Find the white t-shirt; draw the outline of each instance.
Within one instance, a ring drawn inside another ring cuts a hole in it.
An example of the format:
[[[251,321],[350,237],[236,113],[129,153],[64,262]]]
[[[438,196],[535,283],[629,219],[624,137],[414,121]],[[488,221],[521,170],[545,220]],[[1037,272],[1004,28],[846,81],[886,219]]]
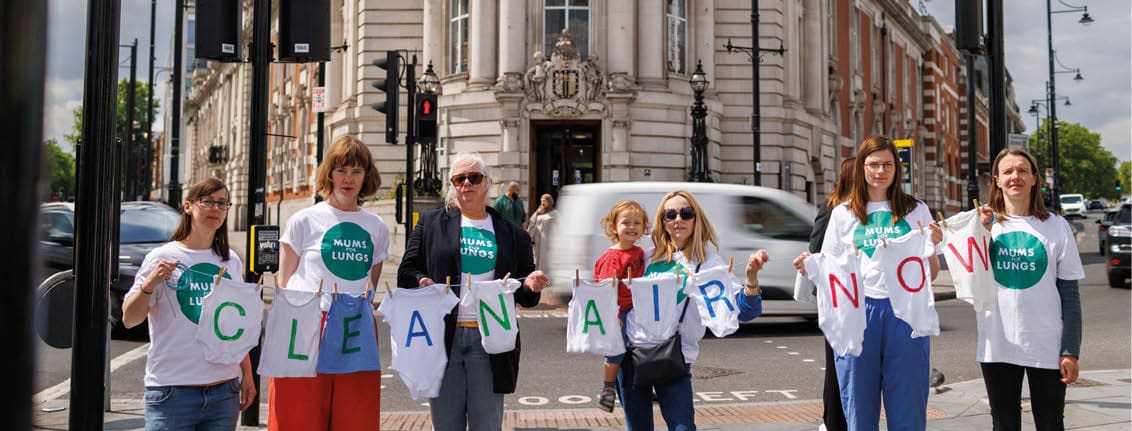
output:
[[[718,266],[714,267],[701,267],[699,272],[694,275],[691,282],[685,286],[685,293],[693,299],[692,307],[696,307],[704,325],[717,337],[725,337],[735,332],[739,325],[739,306],[736,302],[736,298],[742,286],[727,266]]]
[[[990,252],[991,235],[982,224],[975,209],[955,214],[946,220],[942,228],[944,235],[943,247],[945,257],[955,289],[957,298],[972,304],[976,311],[987,311],[992,309],[996,303],[997,291],[994,282],[994,276],[990,261]]]
[[[860,261],[863,257],[851,252],[839,255],[833,255],[822,253],[810,255],[804,261],[807,276],[816,286],[816,299],[819,315],[818,323],[835,354],[842,356],[858,356],[862,350],[866,323],[865,302],[859,282]]]
[[[205,361],[204,351],[195,339],[204,297],[211,291],[213,281],[221,267],[226,268],[225,278],[242,278],[243,266],[238,256],[229,249],[229,258],[226,262],[209,250],[192,250],[175,241],[156,248],[147,255],[135,277],[135,282],[124,297],[128,298],[139,293],[145,280],[161,260],[177,261],[179,278],[168,283],[159,283],[149,298],[149,311],[147,316],[150,338],[144,382],[145,386],[169,386],[206,384],[234,378],[240,374],[239,364],[223,365]],[[168,285],[176,285],[176,290]]]
[[[477,310],[478,329],[481,335],[481,344],[487,354],[496,354],[511,351],[515,349],[518,327],[514,296],[514,292],[521,287],[521,283],[513,278],[505,280],[495,280],[483,282],[477,282],[464,286],[467,291],[461,301],[459,306]]]
[[[839,255],[854,252],[854,244],[866,258],[862,262],[863,285],[867,297],[881,299],[888,298],[889,287],[882,283],[879,265],[886,263],[872,260],[874,249],[882,244],[882,237],[887,239],[898,238],[922,226],[926,228],[933,220],[928,207],[919,201],[913,211],[894,222],[889,202],[867,202],[866,209],[869,222],[863,226],[849,209],[847,203],[840,204],[832,210],[821,250],[822,254]]]
[[[342,211],[334,208],[324,201],[298,212],[289,219],[280,242],[289,246],[299,257],[299,263],[292,277],[297,277],[306,281],[295,285],[317,291],[321,280],[324,293],[321,302],[321,309],[328,312],[335,282],[339,292],[359,296],[364,293],[372,267],[388,259],[389,232],[387,227],[379,216],[360,209],[356,211]]]
[[[428,286],[411,289],[396,289],[392,295],[386,295],[378,309],[390,327],[391,369],[397,372],[409,391],[413,400],[438,397],[447,361],[447,354],[444,342],[444,318],[459,301],[451,292],[445,292],[445,286],[439,283]]]
[[[991,311],[977,312],[979,343],[977,357],[978,362],[1002,362],[1037,368],[1059,369],[1062,328],[1060,297],[1056,287],[1056,279],[1079,280],[1085,277],[1073,231],[1065,219],[1057,215],[1052,215],[1044,222],[1034,217],[1006,217],[992,226],[991,258],[997,289],[997,304]]]
[[[619,308],[617,301],[618,287],[613,284],[613,278],[599,281],[581,281],[574,289],[574,293],[568,307],[567,338],[567,352],[587,352],[605,356],[611,356],[625,353],[625,347],[618,318]]]
[[[470,282],[482,282],[494,280],[498,248],[491,216],[477,220],[461,215],[460,251],[461,285],[466,287],[461,289],[461,300],[468,295],[468,274],[471,274]],[[457,322],[475,322],[479,320],[478,311],[473,302],[468,305],[461,301],[458,311]]]
[[[701,270],[727,264],[714,250],[709,247],[705,260],[700,266],[695,262],[688,261],[683,252],[679,251],[673,253],[671,262],[658,261],[649,263],[644,274],[645,279],[654,274],[676,274],[678,265],[683,268],[681,279],[683,289],[688,274],[695,274],[698,265]],[[703,326],[697,306],[689,306],[683,321],[678,328],[681,335],[682,349],[686,362],[692,364],[698,359],[699,349],[699,341],[704,337],[706,328]],[[638,343],[629,332],[630,342],[643,347],[655,347],[660,342],[648,343]],[[677,306],[682,310],[687,298],[681,290],[677,298]],[[630,310],[626,320],[626,327],[628,331],[632,329],[632,315],[634,311]],[[652,250],[645,251],[645,256],[651,256]]]
[[[238,364],[254,346],[258,345],[262,329],[264,306],[259,287],[255,284],[224,279],[220,281],[204,299],[196,337],[205,353],[205,359],[211,362],[226,364]]]
[[[319,302],[314,292],[298,287],[302,283],[301,279],[291,279],[288,289],[276,289],[268,314],[261,357],[258,370],[260,375],[274,377],[315,377],[319,350],[318,344],[321,327],[322,315]]]
[[[881,278],[881,284],[889,287],[888,295],[894,314],[910,326],[912,338],[939,335],[939,320],[934,305],[934,300],[929,259],[934,253],[934,248],[931,243],[930,234],[926,231],[913,230],[911,233],[898,238],[887,240],[887,245],[874,250],[875,261],[884,263],[879,267]]]

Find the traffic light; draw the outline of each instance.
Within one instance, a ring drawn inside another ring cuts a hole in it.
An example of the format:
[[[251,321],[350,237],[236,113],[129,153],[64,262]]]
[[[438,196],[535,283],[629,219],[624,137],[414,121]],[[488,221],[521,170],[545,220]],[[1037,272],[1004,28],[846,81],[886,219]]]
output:
[[[416,134],[418,142],[425,143],[426,141],[430,143],[435,143],[437,135],[437,95],[428,93],[418,93],[416,96],[416,103],[415,112],[417,125]]]
[[[1042,182],[1041,185],[1041,192],[1044,193],[1048,193],[1049,191],[1049,187],[1048,183]]]
[[[398,112],[400,59],[397,51],[387,51],[385,58],[374,59],[373,64],[386,72],[386,78],[373,81],[371,85],[386,94],[385,102],[373,104],[372,108],[386,115],[386,142],[396,144],[398,135]]]
[[[1122,185],[1118,179],[1117,181],[1115,181],[1114,187],[1115,191],[1120,192],[1122,191]]]

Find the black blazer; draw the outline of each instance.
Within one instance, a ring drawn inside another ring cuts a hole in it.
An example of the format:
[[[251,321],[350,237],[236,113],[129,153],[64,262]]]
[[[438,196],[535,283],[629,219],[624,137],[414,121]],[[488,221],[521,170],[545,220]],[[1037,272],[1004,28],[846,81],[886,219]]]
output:
[[[444,283],[447,277],[451,277],[453,292],[459,297],[461,287],[459,282],[461,274],[459,247],[461,214],[458,208],[442,208],[424,213],[412,233],[397,273],[397,285],[406,288],[417,287],[420,279],[427,277],[438,283]],[[512,278],[525,277],[535,270],[530,237],[523,229],[507,220],[492,207],[487,205],[486,209],[491,218],[497,244],[495,278],[500,279],[508,272]],[[495,393],[514,393],[517,381],[520,353],[520,341],[517,335],[515,350],[489,356]],[[521,286],[514,294],[516,304],[525,307],[532,307],[538,304],[541,295]],[[445,345],[450,354],[456,326],[457,307],[445,317]]]

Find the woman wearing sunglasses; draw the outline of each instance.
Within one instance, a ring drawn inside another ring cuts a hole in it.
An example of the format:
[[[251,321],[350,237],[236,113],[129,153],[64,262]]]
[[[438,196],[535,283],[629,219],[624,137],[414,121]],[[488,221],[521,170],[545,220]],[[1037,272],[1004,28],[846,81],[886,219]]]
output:
[[[657,210],[652,237],[655,248],[647,256],[648,263],[643,277],[677,273],[685,275],[728,264],[718,253],[718,241],[716,231],[690,192],[680,190],[665,194]],[[691,378],[689,373],[671,383],[643,388],[632,386],[635,367],[632,360],[627,359],[623,362],[618,378],[618,387],[626,417],[627,429],[631,431],[650,431],[654,429],[653,410],[653,393],[669,430],[691,431],[696,429],[694,413]],[[761,290],[758,285],[757,274],[768,259],[766,251],[760,250],[748,256],[745,285],[736,296],[740,311],[739,319],[744,322],[752,320],[761,314]],[[691,302],[684,296],[677,305],[685,314],[678,328],[681,339],[681,349],[688,370],[699,356],[699,342],[706,333],[696,306],[687,306]],[[626,314],[624,322],[628,345],[647,348],[659,345],[663,341],[634,338],[642,332],[634,330],[633,315],[636,309],[632,309]]]
[[[550,279],[535,267],[529,234],[509,221],[487,203],[487,194],[492,184],[488,167],[477,154],[459,154],[452,163],[445,207],[423,214],[412,233],[398,272],[398,287],[427,286],[450,279],[452,292],[461,297],[461,288],[465,283],[502,279],[508,272],[512,278],[525,279],[514,295],[515,304],[530,308],[538,304],[541,290],[550,284]],[[515,350],[490,355],[482,348],[476,308],[460,304],[445,316],[444,338],[448,359],[438,397],[430,399],[429,405],[433,427],[437,431],[492,430],[503,429],[503,395],[515,392],[519,363],[520,341],[517,336]]]
[[[369,148],[361,140],[345,135],[327,149],[323,162],[316,171],[316,188],[324,201],[295,213],[288,221],[281,238],[280,281],[282,287],[315,291],[322,285],[321,310],[325,321],[336,292],[356,296],[364,295],[367,285],[377,287],[389,244],[389,230],[380,217],[364,210],[357,202],[376,193],[381,182]],[[269,430],[351,430],[378,429],[380,411],[381,371],[365,371],[379,364],[364,363],[359,366],[362,370],[338,374],[318,373],[313,377],[272,377],[269,386]],[[301,282],[291,284],[293,277]]]
[[[190,187],[183,202],[181,220],[170,241],[147,254],[123,303],[123,322],[126,327],[135,327],[148,319],[150,340],[145,372],[145,421],[147,430],[182,429],[186,427],[203,430],[233,430],[236,426],[239,412],[251,405],[256,392],[249,358],[245,357],[239,365],[220,365],[206,361],[195,337],[203,299],[211,291],[214,277],[224,268],[228,274],[243,274],[241,259],[228,247],[227,214],[231,204],[227,187],[217,178],[208,178]]]

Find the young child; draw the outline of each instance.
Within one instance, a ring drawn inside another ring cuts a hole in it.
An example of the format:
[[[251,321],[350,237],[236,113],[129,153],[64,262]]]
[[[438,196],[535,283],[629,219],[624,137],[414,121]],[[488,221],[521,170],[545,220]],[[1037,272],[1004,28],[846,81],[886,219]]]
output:
[[[643,276],[645,265],[644,249],[634,244],[648,232],[648,217],[645,211],[637,202],[626,200],[616,203],[601,221],[605,234],[614,244],[605,251],[594,264],[594,280],[613,278],[622,280],[617,287],[618,291],[619,319],[623,326],[625,314],[632,308],[632,296],[624,280],[628,271],[634,278]],[[617,375],[624,355],[605,357],[604,370],[603,389],[598,398],[599,408],[612,413],[616,396]]]

